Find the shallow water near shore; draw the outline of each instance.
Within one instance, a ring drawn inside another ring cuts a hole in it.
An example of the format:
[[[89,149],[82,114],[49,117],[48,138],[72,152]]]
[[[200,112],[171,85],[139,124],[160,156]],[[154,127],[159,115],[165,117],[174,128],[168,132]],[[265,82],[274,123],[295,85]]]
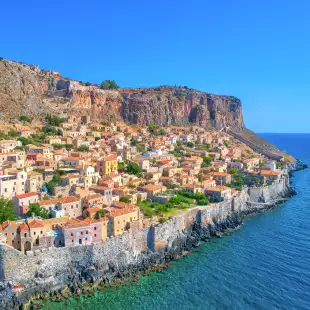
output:
[[[62,303],[46,303],[44,309],[48,310],[65,309],[310,309],[310,187],[310,169],[294,173],[292,183],[298,194],[277,208],[258,215],[247,218],[241,229],[220,239],[213,239],[207,244],[203,243],[195,252],[175,262],[171,262],[171,267],[161,273],[153,273],[140,279],[137,283],[116,288],[110,288],[86,298],[82,297],[78,300],[72,298]],[[310,165],[310,135],[265,134],[264,137],[303,161]]]

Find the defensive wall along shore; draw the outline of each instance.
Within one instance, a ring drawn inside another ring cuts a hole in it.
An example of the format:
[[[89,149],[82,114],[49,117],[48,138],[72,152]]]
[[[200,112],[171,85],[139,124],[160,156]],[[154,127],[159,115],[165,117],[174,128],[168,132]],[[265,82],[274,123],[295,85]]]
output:
[[[108,283],[114,280],[133,276],[154,266],[173,259],[182,254],[184,250],[189,250],[201,239],[205,239],[216,230],[220,231],[231,226],[237,226],[230,220],[235,214],[249,213],[266,208],[265,204],[287,195],[289,191],[289,181],[288,176],[284,176],[280,181],[268,186],[257,188],[245,188],[230,199],[219,203],[190,209],[174,217],[167,222],[141,229],[132,229],[119,236],[109,238],[101,243],[84,246],[53,248],[43,251],[31,251],[26,255],[4,244],[0,244],[0,309],[11,309],[27,301],[33,295],[40,296],[44,293],[50,293],[68,287],[75,289],[80,287],[85,283],[91,283],[95,285],[103,282]]]

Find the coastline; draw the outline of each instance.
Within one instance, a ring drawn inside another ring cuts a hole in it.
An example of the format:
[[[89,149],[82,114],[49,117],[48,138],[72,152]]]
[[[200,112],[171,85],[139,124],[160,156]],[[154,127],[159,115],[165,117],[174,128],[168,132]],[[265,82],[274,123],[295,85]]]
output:
[[[155,243],[156,247],[152,249],[148,248],[138,253],[132,253],[135,257],[134,264],[129,262],[118,266],[109,263],[108,268],[101,273],[99,266],[83,266],[77,275],[77,270],[70,270],[73,276],[69,282],[59,283],[48,283],[48,271],[36,270],[35,278],[41,283],[41,287],[37,285],[34,287],[33,282],[25,289],[20,292],[12,292],[13,281],[0,282],[1,286],[0,290],[1,300],[0,306],[7,309],[17,309],[21,306],[25,309],[29,309],[41,307],[43,302],[47,300],[54,301],[61,301],[71,296],[76,297],[89,294],[96,290],[101,290],[107,287],[116,286],[137,281],[141,275],[154,271],[160,271],[166,268],[170,261],[178,259],[187,254],[198,246],[200,241],[206,242],[213,237],[220,237],[227,232],[231,232],[241,227],[244,217],[265,211],[275,207],[282,201],[284,197],[289,197],[295,194],[294,190],[290,187],[288,174],[287,179],[283,181],[284,183],[276,187],[277,191],[273,196],[276,194],[277,198],[268,203],[249,204],[245,193],[241,194],[237,201],[229,201],[231,204],[224,203],[233,211],[224,214],[216,220],[213,218],[212,223],[206,223],[204,220],[206,210],[211,208],[195,208],[196,213],[191,210],[186,211],[186,221],[188,221],[188,212],[192,221],[186,224],[187,228],[177,227],[177,231],[172,231],[170,226],[176,224],[180,218],[184,222],[184,214],[164,224],[159,224],[157,228],[159,231],[159,238],[165,239],[165,233],[168,237],[166,244]],[[274,191],[274,188],[265,187],[263,189],[263,196],[270,191]],[[290,168],[290,173],[301,169],[300,164]],[[254,194],[253,199],[259,199]],[[3,259],[3,251],[1,251],[1,258]]]

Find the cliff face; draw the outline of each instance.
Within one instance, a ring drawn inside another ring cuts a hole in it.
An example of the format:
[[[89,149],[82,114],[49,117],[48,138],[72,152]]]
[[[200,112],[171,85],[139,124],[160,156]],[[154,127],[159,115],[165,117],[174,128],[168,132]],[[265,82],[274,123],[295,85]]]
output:
[[[84,114],[91,115],[94,120],[101,121],[110,121],[123,120],[132,124],[145,125],[153,121],[156,125],[186,124],[190,123],[219,129],[229,127],[236,131],[244,129],[241,103],[237,98],[226,96],[219,96],[181,87],[163,87],[144,89],[101,90],[96,85],[86,86],[78,82],[70,80],[50,71],[40,70],[36,67],[4,60],[0,62],[0,111],[6,119],[17,118],[21,115],[37,116],[42,117],[47,113],[63,116],[68,116],[72,114],[82,115]]]

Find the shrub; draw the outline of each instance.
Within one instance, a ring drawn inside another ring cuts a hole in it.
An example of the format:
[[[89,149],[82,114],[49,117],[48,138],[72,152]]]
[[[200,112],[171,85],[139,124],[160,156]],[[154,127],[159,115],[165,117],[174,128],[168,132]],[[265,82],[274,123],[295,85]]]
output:
[[[77,150],[77,151],[81,152],[85,152],[89,151],[89,147],[85,145],[82,145],[78,147]]]
[[[100,84],[100,88],[103,89],[107,90],[112,89],[118,89],[120,88],[118,84],[113,80],[106,80],[104,81]]]
[[[121,197],[119,201],[121,202],[130,203],[130,198],[128,196],[124,196],[122,197]]]
[[[45,117],[45,119],[48,125],[52,126],[56,126],[57,127],[62,123],[68,120],[66,118],[62,118],[57,116],[53,116],[49,114]]]
[[[16,131],[12,130],[11,130],[8,132],[8,136],[11,137],[18,137],[18,133]]]
[[[21,116],[20,116],[19,120],[22,121],[30,123],[31,121],[32,120],[28,117],[24,115],[23,115]]]
[[[41,207],[39,203],[30,203],[29,206],[29,211],[27,212],[27,216],[30,217],[34,214],[34,215],[39,216],[45,219],[47,219],[51,216],[50,215],[49,211]]]
[[[15,220],[17,219],[17,215],[14,210],[15,210],[15,206],[12,200],[2,197],[0,197],[0,224],[6,221],[7,220]]]
[[[95,215],[96,220],[97,219],[101,219],[100,218],[105,216],[108,212],[108,211],[103,209],[98,211],[97,211]]]
[[[131,162],[127,165],[127,167],[126,172],[130,174],[133,174],[140,177],[142,175],[142,171],[139,165],[135,163]]]

